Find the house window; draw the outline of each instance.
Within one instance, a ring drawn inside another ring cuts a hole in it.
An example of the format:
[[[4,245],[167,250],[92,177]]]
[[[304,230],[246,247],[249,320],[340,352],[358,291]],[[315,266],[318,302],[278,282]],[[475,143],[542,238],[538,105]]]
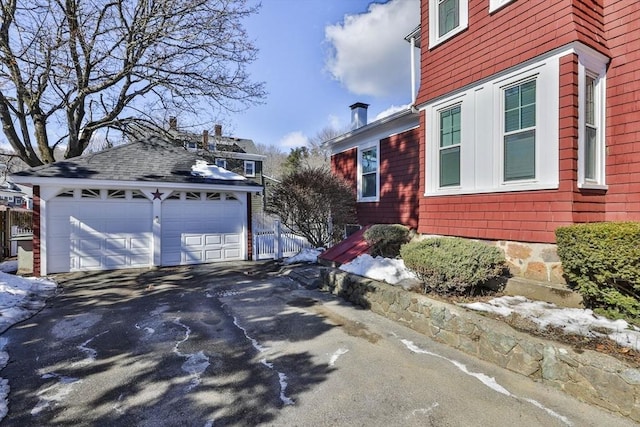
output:
[[[198,192],[186,192],[185,196],[185,200],[201,200],[201,194]]]
[[[376,201],[378,197],[379,173],[378,145],[376,144],[375,146],[365,147],[359,150],[358,163],[359,178],[358,181],[358,199],[361,201]]]
[[[535,179],[536,175],[536,80],[531,80],[504,89],[504,100],[503,167],[503,178],[505,182],[530,179]]]
[[[605,175],[604,116],[604,70],[600,75],[581,65],[579,76],[579,154],[578,185],[583,188],[606,188]]]
[[[585,179],[593,181],[597,180],[596,164],[597,166],[597,141],[598,127],[596,121],[596,107],[595,103],[596,83],[596,79],[591,75],[587,75],[585,78],[585,111],[584,115],[585,119],[584,127],[585,137],[585,150],[584,161]]]
[[[455,186],[460,186],[460,156],[461,134],[461,107],[459,105],[439,112],[440,121],[439,142],[439,183],[440,187]]]
[[[215,165],[219,167],[224,168],[226,169],[227,165],[226,159],[222,158],[216,158],[215,161]]]
[[[559,185],[560,167],[560,69],[561,59],[573,53],[573,47],[568,47],[565,52],[556,52],[515,68],[507,73],[500,74],[471,86],[460,89],[424,105],[425,131],[425,197],[433,196],[531,191],[557,189]],[[453,158],[453,150],[446,151],[448,147],[455,147],[458,106],[460,107],[459,120],[460,137],[459,164],[459,185],[453,185],[455,181],[447,175],[447,153]]]
[[[489,12],[491,13],[501,8],[507,4],[513,1],[514,0],[490,0]]]
[[[431,48],[450,38],[467,28],[468,24],[468,0],[429,0],[429,47]]]
[[[253,161],[244,161],[244,175],[250,177],[254,177],[255,175],[255,162]]]

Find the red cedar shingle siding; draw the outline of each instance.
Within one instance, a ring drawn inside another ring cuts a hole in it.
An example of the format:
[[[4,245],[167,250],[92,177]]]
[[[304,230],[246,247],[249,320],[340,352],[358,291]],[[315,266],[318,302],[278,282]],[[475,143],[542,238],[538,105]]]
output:
[[[605,16],[604,21],[606,39],[611,52],[612,59],[607,72],[607,105],[606,128],[607,162],[606,167],[608,190],[606,194],[606,208],[605,219],[609,221],[631,220],[640,221],[640,43],[640,9],[635,1],[609,1],[604,1]]]
[[[420,199],[419,223],[418,232],[425,234],[433,234],[485,239],[548,243],[555,243],[555,228],[574,223],[574,195],[577,190],[577,135],[578,131],[577,80],[577,58],[573,54],[562,58],[560,66],[560,107],[559,124],[560,128],[559,189],[539,191],[506,193],[493,193],[432,197],[424,197]],[[585,199],[579,208],[583,217],[592,217],[594,212],[599,212],[602,197],[597,195],[600,199],[600,204],[591,198],[577,194]],[[419,156],[424,157],[424,147]]]
[[[350,149],[350,150],[331,156],[331,166],[333,173],[342,178],[351,185],[354,191],[356,191],[357,185],[357,149],[355,148]]]
[[[380,202],[357,203],[358,223],[362,225],[399,223],[417,229],[418,221],[418,213],[420,178],[420,130],[416,128],[402,133],[385,138],[380,141]],[[332,170],[339,176],[344,178],[356,187],[357,177],[357,150],[356,148],[332,156]]]
[[[469,24],[466,30],[430,50],[426,38],[422,44],[421,66],[423,78],[417,100],[418,105],[536,57],[542,54],[575,41],[580,41],[603,53],[609,54],[605,43],[602,13],[602,1],[586,0],[538,0],[516,1],[489,15],[488,0],[469,0]],[[423,34],[428,34],[428,1],[422,0],[422,23]]]
[[[516,1],[489,15],[487,1],[469,0],[469,26],[467,30],[431,50],[423,42],[422,68],[424,76],[417,103],[422,103],[468,85],[569,43],[579,41],[612,58],[607,74],[607,177],[608,191],[577,189],[578,150],[578,63],[574,54],[560,59],[559,181],[559,190],[516,193],[502,193],[420,198],[418,232],[429,234],[442,234],[476,238],[515,240],[535,242],[554,242],[554,229],[571,223],[611,220],[640,220],[640,90],[640,12],[635,2],[592,0]],[[425,138],[427,124],[423,115],[420,155],[421,171],[420,193],[424,192]],[[428,2],[422,1],[422,33],[428,33]]]

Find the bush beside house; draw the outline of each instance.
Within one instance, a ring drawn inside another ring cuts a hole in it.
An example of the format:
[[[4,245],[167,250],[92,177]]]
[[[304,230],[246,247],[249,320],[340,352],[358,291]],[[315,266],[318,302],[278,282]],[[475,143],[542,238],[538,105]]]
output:
[[[623,222],[621,223],[599,223],[581,224],[558,228],[556,232],[558,251],[569,286],[575,289],[582,295],[585,306],[593,309],[597,313],[613,318],[623,318],[640,326],[640,222]]]

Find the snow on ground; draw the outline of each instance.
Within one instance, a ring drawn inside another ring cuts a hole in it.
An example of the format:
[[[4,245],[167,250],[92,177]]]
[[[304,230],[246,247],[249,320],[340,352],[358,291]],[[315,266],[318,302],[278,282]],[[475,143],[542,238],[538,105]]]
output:
[[[11,326],[30,317],[42,308],[46,299],[54,293],[57,286],[55,282],[45,279],[25,278],[0,272],[0,334]],[[7,379],[0,378],[0,421],[6,416],[8,409],[8,396],[10,388]],[[3,337],[0,340],[0,371],[5,367],[9,359],[9,355],[4,349],[7,343],[7,339]],[[6,271],[7,263],[0,263],[0,271]]]
[[[634,327],[622,319],[612,320],[595,314],[589,309],[563,308],[550,303],[529,300],[521,296],[504,296],[485,302],[477,302],[460,305],[474,310],[493,313],[503,316],[508,316],[514,313],[532,321],[542,329],[551,326],[560,328],[568,334],[576,334],[591,337],[601,337],[606,336],[615,341],[622,346],[631,348],[640,351],[640,328]]]
[[[416,274],[406,268],[403,259],[394,259],[379,257],[374,258],[367,254],[363,254],[354,259],[352,262],[340,266],[341,270],[351,273],[370,278],[375,280],[384,281],[390,284],[397,284],[405,280],[417,280]]]
[[[531,320],[542,329],[552,326],[562,329],[569,334],[577,334],[589,337],[601,337],[606,336],[615,341],[622,346],[640,351],[640,328],[630,325],[625,320],[611,320],[595,314],[589,309],[564,308],[549,303],[529,300],[521,296],[506,296],[493,299],[485,303],[479,302],[461,305],[467,308],[478,311],[489,312],[505,317],[515,313],[524,318]],[[416,279],[414,273],[407,269],[402,260],[378,257],[374,258],[366,254],[358,257],[350,263],[340,266],[341,270],[376,280],[385,281],[391,284],[396,284],[405,279]]]
[[[290,264],[307,262],[308,263],[316,263],[318,256],[325,250],[322,248],[313,249],[311,248],[306,248],[301,250],[298,254],[284,259],[284,264]]]
[[[11,273],[15,273],[18,269],[18,261],[16,260],[11,260],[9,261],[5,261],[0,263],[0,272]]]

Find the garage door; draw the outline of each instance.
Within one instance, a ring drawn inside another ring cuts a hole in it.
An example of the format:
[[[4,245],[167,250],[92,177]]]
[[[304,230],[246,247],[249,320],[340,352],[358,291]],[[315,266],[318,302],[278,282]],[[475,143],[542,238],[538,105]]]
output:
[[[244,232],[246,215],[244,206],[233,194],[217,193],[175,193],[171,198],[162,202],[162,239],[161,243],[162,257],[162,265],[181,265],[236,260],[244,260],[245,244]]]
[[[47,231],[47,271],[52,273],[57,272],[147,267],[152,265],[152,203],[147,199],[112,200],[72,199],[59,197],[49,201],[47,212],[49,229]]]

